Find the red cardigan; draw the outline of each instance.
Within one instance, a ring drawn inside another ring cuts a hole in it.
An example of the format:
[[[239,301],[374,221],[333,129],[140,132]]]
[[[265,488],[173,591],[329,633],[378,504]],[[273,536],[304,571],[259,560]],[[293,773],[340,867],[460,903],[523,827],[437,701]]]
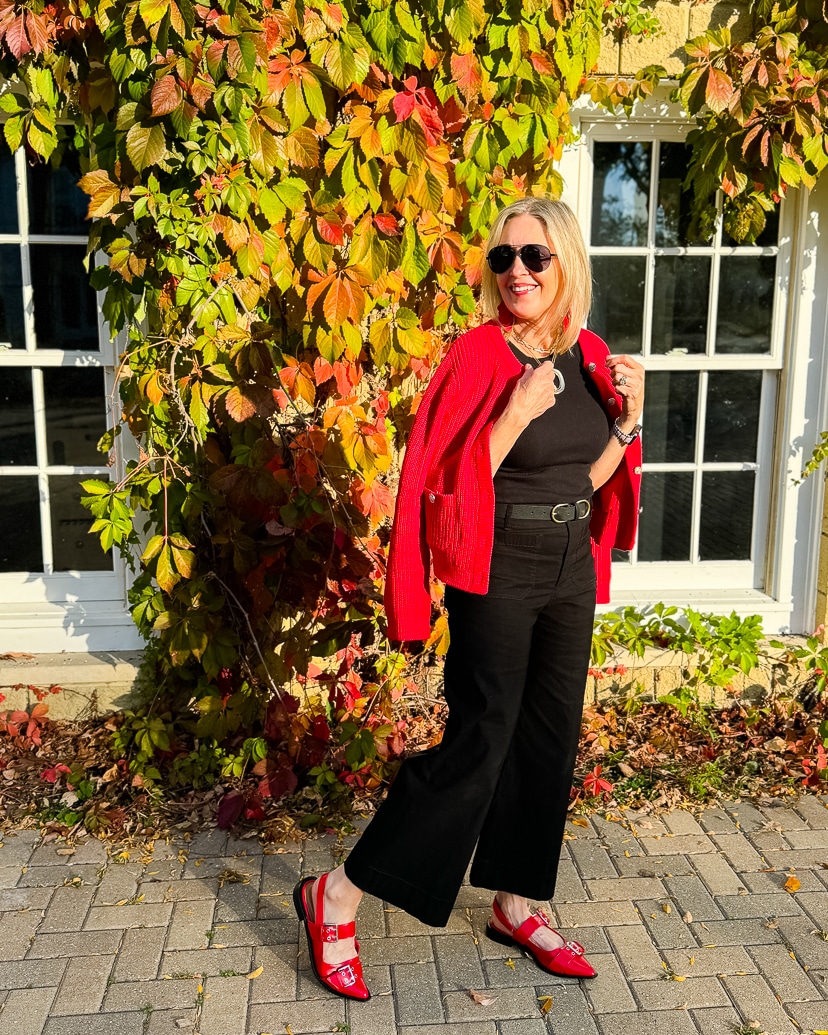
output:
[[[487,592],[493,540],[495,500],[489,446],[491,428],[502,412],[524,368],[512,353],[495,321],[465,332],[456,340],[434,374],[420,404],[406,448],[396,502],[384,597],[391,640],[425,640],[431,631],[430,558],[436,578],[459,589],[480,594]],[[627,448],[623,460],[608,481],[595,492],[590,528],[597,578],[597,602],[609,601],[611,548],[631,549],[636,535],[641,468],[641,446],[639,438]],[[586,371],[599,389],[610,426],[621,411],[621,398],[615,391],[604,361],[610,350],[596,334],[584,329],[579,336]]]

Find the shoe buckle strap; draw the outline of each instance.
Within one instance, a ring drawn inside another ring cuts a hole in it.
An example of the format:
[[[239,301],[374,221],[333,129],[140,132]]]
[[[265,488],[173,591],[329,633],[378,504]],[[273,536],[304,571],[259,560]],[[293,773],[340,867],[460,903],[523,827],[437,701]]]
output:
[[[336,973],[341,976],[342,986],[349,987],[357,982],[358,977],[352,964],[349,962],[336,969]]]
[[[321,940],[325,943],[330,943],[349,938],[354,936],[355,932],[355,922],[353,921],[344,925],[328,924],[311,924],[319,930]]]
[[[566,941],[565,946],[574,956],[583,956],[585,951],[582,945],[574,941]]]

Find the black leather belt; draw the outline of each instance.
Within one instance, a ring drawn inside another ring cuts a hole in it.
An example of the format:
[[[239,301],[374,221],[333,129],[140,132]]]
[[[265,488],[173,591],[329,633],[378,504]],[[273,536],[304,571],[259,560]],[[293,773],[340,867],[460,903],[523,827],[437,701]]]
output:
[[[556,523],[563,523],[586,519],[591,513],[591,501],[583,499],[573,503],[560,503],[552,505],[508,504],[497,504],[495,510],[495,518],[503,518],[507,520],[528,520],[537,521],[550,520]]]

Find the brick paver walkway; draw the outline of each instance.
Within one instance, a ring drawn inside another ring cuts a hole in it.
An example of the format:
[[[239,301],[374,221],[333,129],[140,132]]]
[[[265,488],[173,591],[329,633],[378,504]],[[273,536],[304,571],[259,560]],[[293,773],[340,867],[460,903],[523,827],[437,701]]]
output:
[[[770,1035],[828,1030],[828,809],[813,795],[791,807],[738,805],[703,812],[699,821],[683,810],[650,819],[624,811],[620,822],[594,817],[585,826],[569,824],[553,914],[561,931],[583,943],[600,976],[589,983],[555,978],[483,937],[490,895],[465,886],[447,929],[431,929],[372,899],[360,911],[359,931],[372,1001],[354,1006],[323,994],[310,975],[290,895],[298,876],[331,868],[333,837],[272,850],[213,831],[173,846],[157,842],[152,854],[107,855],[103,844],[90,840],[71,851],[55,843],[39,847],[34,832],[8,835],[0,850],[0,1035],[274,1035],[347,1031],[355,1035],[732,1035],[752,1022]],[[794,870],[799,889],[784,889]]]

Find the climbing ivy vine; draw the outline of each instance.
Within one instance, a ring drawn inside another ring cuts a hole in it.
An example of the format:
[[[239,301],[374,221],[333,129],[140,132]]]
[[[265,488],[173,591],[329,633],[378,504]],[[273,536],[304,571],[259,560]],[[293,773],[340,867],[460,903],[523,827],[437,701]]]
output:
[[[264,797],[289,793],[308,770],[323,795],[376,781],[405,745],[406,720],[396,703],[410,685],[403,654],[387,643],[380,598],[396,461],[424,387],[449,338],[473,319],[485,232],[501,205],[528,192],[559,194],[558,159],[574,137],[570,107],[585,92],[607,105],[629,107],[654,89],[662,69],[644,69],[629,81],[594,77],[602,31],[651,35],[658,26],[637,0],[605,5],[601,0],[341,0],[129,0],[0,0],[4,129],[9,146],[56,165],[69,150],[80,155],[89,202],[91,278],[123,350],[118,376],[123,418],[102,440],[102,450],[117,450],[123,429],[138,443],[119,480],[83,483],[102,545],[137,559],[131,602],[136,625],[152,644],[161,699],[153,717],[133,716],[118,736],[148,781],[174,762],[180,780],[234,776],[253,766]],[[692,172],[701,228],[710,227],[712,191],[723,189],[732,233],[748,240],[759,231],[762,215],[790,186],[810,185],[825,163],[825,43],[804,2],[787,9],[761,2],[753,40],[733,46],[723,30],[693,42],[677,94],[697,121]],[[432,645],[444,646],[439,625]]]

